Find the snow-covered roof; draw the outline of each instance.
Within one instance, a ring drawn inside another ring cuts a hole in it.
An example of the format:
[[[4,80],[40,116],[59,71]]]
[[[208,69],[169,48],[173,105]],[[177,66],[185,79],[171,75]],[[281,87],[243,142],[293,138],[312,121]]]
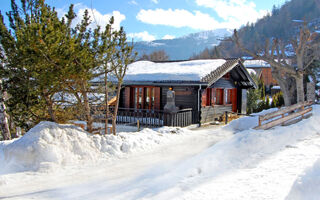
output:
[[[200,81],[200,79],[216,69],[222,65],[227,61],[223,59],[211,59],[209,60],[198,60],[174,62],[160,62],[142,61],[138,61],[133,63],[128,66],[128,70],[124,79],[126,81],[176,81],[180,80],[187,81]]]
[[[262,67],[267,68],[271,67],[269,66],[271,65],[266,62],[262,60],[245,60],[244,63],[243,63],[246,68],[260,68]]]
[[[253,69],[247,68],[247,72],[248,71],[250,75],[252,74],[256,75],[258,73]]]
[[[281,89],[280,86],[272,86],[271,90],[272,89],[276,89],[280,90]]]
[[[263,60],[251,59],[253,60],[245,60],[243,63],[243,65],[247,68],[269,68],[271,67],[270,64]],[[291,59],[285,59],[281,61],[285,61],[287,64],[291,65],[292,61]],[[275,61],[277,61],[276,58]]]

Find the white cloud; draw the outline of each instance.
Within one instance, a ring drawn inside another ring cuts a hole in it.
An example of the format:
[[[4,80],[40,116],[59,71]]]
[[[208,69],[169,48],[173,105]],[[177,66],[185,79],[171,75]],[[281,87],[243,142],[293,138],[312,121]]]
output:
[[[248,22],[256,22],[257,19],[262,17],[267,14],[267,10],[257,10],[256,7],[255,3],[249,0],[195,0],[198,6],[203,6],[208,8],[212,8],[217,14],[220,17],[225,21],[220,24],[224,24],[225,27],[230,28],[237,28],[247,23]]]
[[[103,14],[93,8],[93,9],[90,8],[81,4],[76,4],[74,7],[77,16],[74,20],[72,25],[76,26],[75,25],[81,22],[82,19],[86,8],[89,12],[90,19],[92,23],[90,24],[89,28],[94,28],[98,25],[99,25],[103,28],[108,24],[111,17],[112,16],[114,16],[114,23],[113,28],[119,30],[121,25],[120,25],[123,20],[125,20],[126,17],[118,11],[114,11],[111,13]],[[67,13],[67,10],[63,8],[64,9],[57,9],[58,14],[62,17],[63,16]]]
[[[147,10],[141,9],[143,10],[140,10],[136,17],[139,21],[150,24],[157,25],[164,25],[176,27],[178,28],[183,27],[189,27],[194,29],[205,30],[210,30],[217,27],[214,26],[218,25],[218,22],[210,16],[199,11],[194,11],[193,13],[183,9],[179,9],[171,10],[173,9],[163,10],[164,9]]]
[[[134,5],[138,5],[138,3],[134,0],[132,0],[128,3]]]
[[[161,39],[174,39],[175,37],[176,36],[170,35],[166,35]]]
[[[159,0],[151,0],[153,3],[158,4],[159,2]]]
[[[156,39],[155,36],[154,36],[150,34],[146,31],[142,31],[144,32],[135,33],[131,33],[127,34],[128,39],[129,38],[133,38],[135,42],[137,40],[148,41],[152,41]]]

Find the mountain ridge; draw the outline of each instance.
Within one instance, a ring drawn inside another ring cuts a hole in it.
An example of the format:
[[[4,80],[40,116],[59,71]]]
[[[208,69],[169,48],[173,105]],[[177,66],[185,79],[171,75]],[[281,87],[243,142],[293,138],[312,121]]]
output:
[[[155,51],[164,50],[168,55],[170,60],[179,60],[188,59],[195,54],[197,54],[202,51],[206,48],[210,48],[219,44],[221,38],[227,37],[232,35],[232,29],[214,29],[216,30],[211,30],[194,33],[189,34],[184,36],[172,39],[163,39],[151,41],[142,41],[134,43],[134,50],[138,52],[138,57],[140,57],[144,54],[149,54]]]

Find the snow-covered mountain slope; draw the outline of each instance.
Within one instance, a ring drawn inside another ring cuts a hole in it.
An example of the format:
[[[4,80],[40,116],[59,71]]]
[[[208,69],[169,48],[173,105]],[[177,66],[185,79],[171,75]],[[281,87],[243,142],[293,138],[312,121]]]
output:
[[[287,127],[278,127],[268,130],[256,130],[252,129],[257,123],[257,116],[245,117],[235,120],[223,128],[192,130],[177,128],[146,129],[139,133],[125,133],[113,138],[105,138],[107,143],[102,143],[102,136],[91,136],[77,128],[66,125],[58,125],[51,123],[42,123],[24,137],[14,141],[0,142],[0,159],[1,168],[11,162],[20,165],[20,160],[35,158],[44,166],[54,165],[50,168],[17,168],[20,172],[3,172],[0,176],[0,199],[114,199],[118,200],[137,199],[165,200],[170,199],[260,199],[318,199],[320,192],[319,176],[320,142],[320,105],[313,106],[313,116],[298,123]],[[59,155],[70,155],[71,162],[65,163],[35,155],[52,155],[52,151]],[[116,153],[104,153],[101,149],[109,147]],[[81,151],[77,148],[79,144],[84,147]]]
[[[183,37],[172,39],[167,39],[157,40],[149,42],[136,42],[134,45],[134,50],[137,51],[140,56],[145,53],[145,54],[149,54],[154,51],[163,50],[169,55],[170,60],[180,60],[189,59],[193,54],[197,54],[203,50],[208,47],[209,48],[217,45],[220,43],[220,39],[232,35],[232,31],[228,29],[216,29],[216,30],[200,32],[187,35]]]

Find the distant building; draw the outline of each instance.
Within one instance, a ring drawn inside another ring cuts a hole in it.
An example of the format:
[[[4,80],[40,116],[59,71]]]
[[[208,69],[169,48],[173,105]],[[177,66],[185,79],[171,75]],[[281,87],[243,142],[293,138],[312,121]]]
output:
[[[265,85],[267,90],[270,92],[270,91],[272,87],[277,85],[277,81],[272,77],[271,68],[270,64],[262,60],[245,60],[244,62],[244,66],[249,70],[254,70],[259,79],[263,81],[264,85]]]

